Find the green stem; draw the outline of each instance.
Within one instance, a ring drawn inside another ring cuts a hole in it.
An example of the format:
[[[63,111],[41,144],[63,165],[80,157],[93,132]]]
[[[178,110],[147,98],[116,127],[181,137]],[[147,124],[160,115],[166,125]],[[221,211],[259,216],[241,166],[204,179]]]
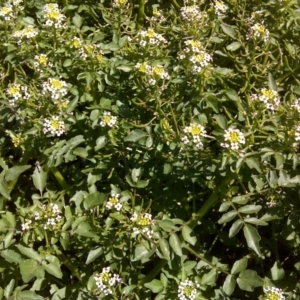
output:
[[[145,12],[145,0],[139,0],[139,4],[138,17],[138,27],[141,28],[144,26]]]

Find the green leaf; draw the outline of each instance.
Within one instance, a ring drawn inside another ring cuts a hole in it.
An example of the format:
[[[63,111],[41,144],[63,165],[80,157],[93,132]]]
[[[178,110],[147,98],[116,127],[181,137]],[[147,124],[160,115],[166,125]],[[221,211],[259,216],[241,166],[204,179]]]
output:
[[[15,283],[15,279],[11,279],[8,285],[5,287],[4,292],[4,298],[5,296],[8,300],[9,299],[11,295],[13,290],[14,290]]]
[[[233,265],[231,270],[231,274],[237,274],[245,270],[246,270],[247,266],[248,260],[247,256],[246,256],[241,259],[236,261]]]
[[[31,168],[31,165],[25,165],[23,166],[15,166],[7,170],[5,170],[5,178],[7,181],[11,181],[14,180],[19,177],[19,175],[30,168]]]
[[[37,190],[39,190],[42,195],[42,193],[46,185],[47,177],[47,172],[44,172],[43,169],[39,168],[35,168],[34,172],[32,176],[34,185],[35,186]]]
[[[63,64],[64,67],[68,67],[72,65],[72,63],[73,63],[71,59],[66,59]]]
[[[103,248],[101,247],[94,249],[89,252],[86,262],[86,265],[90,264],[92,262],[100,256],[103,252]]]
[[[94,148],[95,151],[97,151],[105,146],[106,142],[106,137],[104,136],[100,136],[96,141],[96,146]]]
[[[240,230],[243,226],[243,221],[241,219],[237,219],[232,225],[229,231],[229,238],[231,238],[235,236]]]
[[[42,261],[42,259],[38,252],[37,252],[31,248],[25,247],[19,244],[18,243],[17,247],[20,252],[24,255],[37,261],[40,262]]]
[[[51,264],[43,264],[43,267],[46,272],[56,277],[57,278],[62,278],[63,275],[60,269],[60,267],[55,264],[49,263]]]
[[[155,279],[148,283],[145,283],[144,286],[148,288],[154,293],[158,293],[163,290],[164,287],[161,281],[156,279]]]
[[[226,201],[222,203],[219,209],[219,212],[226,212],[231,205],[230,206],[230,201]]]
[[[82,25],[83,19],[79,14],[75,13],[75,15],[72,19],[73,24],[78,28],[80,28]]]
[[[285,272],[283,268],[282,267],[281,263],[278,261],[276,261],[271,269],[271,272],[272,280],[279,280],[283,278],[285,274]]]
[[[262,206],[260,205],[246,205],[244,206],[239,208],[238,211],[238,212],[246,214],[258,213],[257,212],[262,209]]]
[[[193,245],[195,245],[197,241],[197,239],[194,232],[193,231],[189,226],[185,225],[184,225],[182,229],[182,235],[184,240],[189,243]]]
[[[231,89],[229,89],[225,91],[226,94],[230,100],[237,101],[239,100],[239,98],[235,90]]]
[[[7,199],[11,199],[10,196],[10,191],[7,184],[1,177],[0,175],[0,191],[1,195]]]
[[[252,270],[245,270],[241,272],[237,280],[237,282],[240,288],[243,290],[251,292],[253,291],[255,287],[263,286],[264,281],[263,280],[262,278],[258,276],[256,272]]]
[[[233,202],[241,205],[245,204],[249,201],[249,197],[243,196],[237,196],[235,197],[234,197],[230,200]]]
[[[85,209],[90,209],[103,203],[107,198],[107,194],[101,193],[98,191],[88,195],[84,201],[84,205]]]
[[[222,23],[221,26],[222,29],[225,34],[233,38],[234,39],[236,35],[236,32],[234,28],[226,24]]]
[[[209,270],[211,271],[207,273],[202,276],[201,284],[205,285],[209,285],[213,286],[215,283],[217,278],[218,272],[218,270],[214,268],[215,269]]]
[[[260,166],[260,165],[257,159],[253,157],[249,157],[245,159],[245,161],[249,168],[252,169],[254,168],[255,169],[260,173],[262,173]]]
[[[7,261],[13,263],[19,263],[23,260],[20,254],[12,250],[8,249],[1,251],[1,256]]]
[[[148,136],[149,135],[145,132],[139,129],[136,129],[132,130],[128,136],[124,138],[124,141],[128,142],[126,141],[136,142],[144,137]]]
[[[155,247],[153,247],[150,249],[146,248],[144,245],[140,244],[138,244],[135,249],[134,254],[134,259],[133,257],[132,261],[137,261],[141,260],[143,261],[148,260],[148,259],[155,251]]]
[[[261,255],[260,251],[259,242],[261,238],[256,229],[252,225],[246,224],[245,224],[243,229],[246,240],[249,248],[253,249],[258,255]]]
[[[230,44],[225,48],[230,51],[235,51],[241,47],[241,43],[239,42],[234,42]]]
[[[162,228],[164,231],[169,232],[175,229],[176,229],[176,227],[172,221],[173,220],[165,219],[163,220],[158,222],[158,226]]]
[[[282,169],[284,164],[284,156],[280,153],[275,153],[274,156],[276,163],[276,169]]]
[[[176,254],[181,257],[182,255],[182,250],[181,243],[179,239],[177,234],[175,233],[174,233],[170,235],[169,242],[171,247]]]
[[[26,290],[28,291],[17,291],[17,293],[15,295],[15,299],[22,300],[44,300],[45,298],[36,294],[34,291],[32,291]]]
[[[140,180],[136,183],[136,187],[139,188],[144,188],[148,186],[149,182],[148,180]]]
[[[228,127],[227,123],[227,119],[222,115],[214,115],[214,117],[213,117],[221,128],[224,129],[226,129]]]
[[[36,276],[36,268],[38,267],[38,263],[36,260],[32,259],[26,259],[28,260],[23,260],[19,265],[22,278],[22,280],[26,283]]]
[[[233,275],[227,275],[227,276],[224,282],[223,287],[224,292],[229,296],[233,293],[235,288],[236,282],[236,281]]]
[[[162,253],[164,257],[167,261],[170,261],[170,250],[169,243],[165,240],[167,239],[161,238],[160,237],[159,244],[160,248]]]
[[[261,226],[267,226],[268,224],[267,222],[263,221],[253,217],[254,218],[248,218],[244,219],[245,222],[256,225]]]
[[[230,211],[224,214],[223,215],[218,221],[219,225],[220,224],[226,223],[230,221],[238,214],[237,211],[233,210]]]
[[[271,90],[277,91],[277,85],[271,73],[268,73],[269,87]]]

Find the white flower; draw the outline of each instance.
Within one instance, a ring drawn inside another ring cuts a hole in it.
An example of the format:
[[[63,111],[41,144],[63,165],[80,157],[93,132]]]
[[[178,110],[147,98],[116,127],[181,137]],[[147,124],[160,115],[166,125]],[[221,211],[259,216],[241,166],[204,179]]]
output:
[[[268,300],[285,300],[284,292],[280,289],[275,287],[266,287],[268,288],[264,288],[265,298],[263,299]]]
[[[168,73],[164,70],[163,66],[159,65],[158,65],[154,67],[153,67],[152,71],[153,75],[162,79],[169,79],[170,77]]]
[[[4,6],[0,8],[0,17],[3,17],[5,21],[9,21],[14,18],[13,9],[12,10],[12,5],[8,4],[4,5]]]
[[[225,13],[226,13],[227,9],[228,9],[227,5],[225,5],[223,1],[215,1],[215,6],[214,4],[215,12],[217,15],[221,15]]]
[[[100,54],[101,55],[103,55],[103,53],[100,49],[100,46],[96,44],[87,44],[83,46],[79,49],[79,51],[80,55],[83,60],[86,60],[88,57],[93,58]]]
[[[183,130],[188,136],[181,137],[184,144],[188,144],[190,140],[196,145],[196,147],[200,149],[203,148],[203,143],[202,143],[200,138],[203,137],[207,136],[205,128],[201,125],[199,124],[191,123],[191,124],[183,129]]]
[[[122,207],[122,205],[119,201],[119,199],[120,195],[118,194],[112,194],[112,197],[109,198],[107,203],[106,204],[106,208],[109,209],[115,208],[118,211],[120,211]]]
[[[201,287],[200,286],[199,284],[190,280],[186,280],[182,282],[180,282],[178,289],[178,298],[181,300],[192,300],[196,299],[197,292],[197,288]]]
[[[205,67],[209,65],[210,61],[212,61],[212,57],[207,53],[203,51],[198,52],[200,53],[194,54],[194,55],[190,57],[190,61],[193,63],[192,71],[195,73],[199,73]]]
[[[30,229],[30,224],[31,226],[32,222],[31,220],[26,220],[28,219],[24,220],[27,221],[21,225],[22,229],[22,231],[25,231]]]
[[[30,25],[30,26],[27,27],[21,30],[16,30],[12,36],[12,37],[17,38],[19,39],[17,43],[20,44],[21,44],[22,37],[23,38],[31,39],[36,36],[37,36],[38,32],[34,27]]]
[[[103,268],[101,273],[94,276],[94,279],[99,290],[105,294],[105,295],[109,295],[113,292],[111,288],[115,286],[119,283],[122,283],[122,279],[116,274],[112,274],[110,270],[110,267],[105,267],[107,268]]]
[[[67,94],[67,84],[65,81],[53,78],[49,78],[48,81],[43,83],[43,94],[45,94],[48,92],[52,93],[51,94],[51,98],[54,100],[57,100]]]
[[[48,62],[48,58],[46,54],[42,54],[38,55],[35,55],[34,60],[35,58],[34,65],[37,69],[38,71],[43,72],[42,68],[44,68],[48,66],[51,67],[53,66],[53,64]]]
[[[269,31],[261,24],[257,23],[252,26],[251,27],[251,33],[254,38],[261,38],[266,42],[268,41],[269,37]]]
[[[82,45],[82,40],[81,42],[80,38],[76,37],[74,37],[70,45],[71,48],[79,49]]]
[[[58,136],[62,135],[65,131],[65,126],[63,121],[58,118],[60,117],[56,116],[54,116],[50,119],[44,119],[43,130],[44,134],[49,133],[54,136],[56,135]]]
[[[233,150],[238,150],[240,146],[240,144],[245,144],[245,139],[244,135],[241,131],[237,129],[230,128],[227,130],[225,130],[224,138],[227,143],[221,143],[221,146],[227,148],[229,148]]]
[[[181,8],[180,12],[183,19],[184,20],[188,22],[198,22],[206,18],[206,13],[201,12],[200,8],[198,6],[194,5],[190,6],[186,6]]]
[[[273,112],[277,109],[280,104],[280,100],[278,96],[278,92],[270,89],[263,88],[259,93],[258,95],[256,94],[252,95],[251,98],[253,100],[258,100],[264,103],[267,109],[271,110]]]
[[[55,3],[50,3],[52,4],[48,4],[44,5],[43,10],[44,15],[43,15],[46,20],[45,26],[53,26],[56,28],[65,28],[66,25],[63,23],[66,17],[60,11],[57,4]]]
[[[300,141],[300,125],[298,125],[297,127],[296,125],[295,132],[295,139],[296,141]]]
[[[137,36],[137,40],[139,41],[141,46],[143,46],[143,47],[147,45],[147,43],[154,45],[163,44],[167,43],[167,40],[160,34],[156,33],[153,29],[149,28],[147,31],[141,30],[143,31],[138,32]]]
[[[290,106],[299,112],[297,113],[300,113],[300,106],[299,99],[296,99],[292,105]]]
[[[29,99],[30,97],[30,95],[27,90],[28,90],[27,86],[21,86],[20,84],[14,83],[10,85],[9,86],[6,91],[6,93],[9,99],[9,103],[11,106],[15,105],[15,101],[20,100],[21,98],[25,99]]]
[[[153,234],[153,230],[151,228],[153,224],[154,226],[155,221],[153,220],[152,219],[152,215],[148,213],[140,214],[134,213],[131,218],[130,220],[133,221],[135,226],[132,228],[134,233],[138,234],[139,233],[145,234],[148,238],[152,238]]]
[[[106,111],[107,112],[104,112],[102,121],[100,122],[100,126],[104,127],[105,126],[113,127],[115,126],[117,121],[117,117],[116,116],[112,116],[111,113]]]

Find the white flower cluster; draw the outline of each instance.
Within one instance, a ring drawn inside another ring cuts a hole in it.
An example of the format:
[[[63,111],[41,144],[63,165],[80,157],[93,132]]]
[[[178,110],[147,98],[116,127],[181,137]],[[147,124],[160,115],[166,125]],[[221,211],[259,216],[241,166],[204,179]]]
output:
[[[183,6],[180,11],[182,19],[188,22],[196,22],[203,21],[207,16],[208,15],[204,12],[201,12],[200,8],[199,7],[195,5],[190,5],[192,6]]]
[[[115,126],[117,121],[117,117],[116,116],[112,116],[110,112],[106,111],[103,114],[103,118],[101,122],[100,121],[100,126],[104,127],[106,126],[113,127]]]
[[[60,117],[56,116],[52,116],[52,118],[50,119],[44,119],[43,127],[43,131],[45,134],[49,133],[54,136],[58,136],[62,135],[65,131],[65,126],[63,121],[58,118]]]
[[[149,19],[150,21],[155,22],[161,23],[166,21],[166,19],[163,15],[161,11],[156,8],[158,7],[154,7],[153,10],[153,16],[150,18]]]
[[[190,280],[186,280],[182,282],[180,282],[178,289],[178,296],[179,300],[192,300],[196,299],[197,292],[197,288],[201,287],[200,286],[197,282],[194,282]]]
[[[160,34],[156,33],[153,29],[149,28],[147,31],[143,30],[138,32],[137,36],[137,40],[141,46],[145,47],[145,46],[149,44],[152,45],[166,44],[167,42],[167,40]]]
[[[80,57],[84,60],[86,60],[88,58],[95,58],[99,61],[101,61],[103,58],[103,51],[99,49],[100,47],[99,45],[93,44],[88,44],[83,46],[79,48]],[[76,43],[79,44],[79,41]]]
[[[165,71],[163,66],[161,65],[157,65],[153,67],[152,67],[146,63],[138,63],[134,66],[138,69],[139,72],[144,73],[150,76],[149,83],[151,85],[155,85],[157,81],[157,80],[162,79],[166,79],[166,80],[170,79],[169,73]]]
[[[82,42],[80,38],[76,37],[74,37],[70,45],[71,48],[79,49],[82,45]]]
[[[263,299],[268,300],[285,300],[284,292],[280,289],[275,287],[266,287],[268,288],[264,288],[265,298]]]
[[[14,18],[13,9],[12,5],[8,4],[5,4],[4,6],[0,8],[0,17],[3,17],[5,21],[9,21],[13,19]]]
[[[153,230],[151,228],[153,224],[154,226],[155,221],[153,220],[152,219],[152,215],[148,213],[139,214],[139,215],[136,213],[134,213],[130,219],[133,223],[134,222],[133,232],[137,234],[145,234],[148,238],[152,238],[153,234]]]
[[[252,100],[258,100],[264,103],[267,109],[270,109],[273,113],[280,104],[280,100],[278,96],[278,92],[270,89],[263,88],[257,96],[257,94],[253,94],[251,97]]]
[[[225,143],[221,143],[221,146],[226,148],[230,148],[232,150],[238,150],[241,144],[245,144],[245,139],[244,135],[241,131],[237,129],[229,128],[230,129],[226,130],[225,131],[224,137]]]
[[[57,4],[56,3],[52,3],[44,5],[43,10],[43,15],[46,20],[45,26],[53,26],[58,29],[59,28],[64,28],[67,26],[63,23],[65,19],[66,18],[64,14],[61,13]]]
[[[114,0],[113,2],[113,6],[115,7],[122,8],[126,6],[127,4],[127,0]]]
[[[94,279],[99,290],[105,294],[105,295],[109,295],[113,293],[112,288],[118,284],[118,283],[122,283],[122,279],[116,274],[112,274],[109,266],[105,268],[103,268],[101,273],[94,276]]]
[[[42,91],[44,95],[48,92],[52,93],[51,94],[51,98],[54,100],[57,100],[61,98],[67,94],[67,84],[65,81],[53,78],[49,78],[48,81],[43,83],[43,91]]]
[[[62,220],[62,213],[57,204],[51,203],[49,204],[51,205],[42,205],[39,212],[35,212],[34,215],[34,219],[36,223],[42,224],[42,225],[45,230],[48,229],[50,230],[55,228]],[[26,222],[21,225],[23,231],[28,230],[29,230],[33,223],[32,220],[26,219]]]
[[[38,71],[42,73],[43,72],[43,68],[48,67],[46,66],[51,67],[53,67],[53,64],[49,62],[48,63],[48,59],[47,55],[43,54],[39,55],[35,55],[34,60],[35,58],[34,65]]]
[[[268,30],[261,24],[257,23],[252,26],[251,27],[250,32],[251,30],[251,36],[253,36],[255,38],[262,38],[266,43],[269,39],[269,35],[270,36],[269,30]]]
[[[22,223],[21,225],[22,231],[26,231],[30,229],[32,222],[33,221],[29,219],[25,219],[25,223]]]
[[[113,194],[111,196],[108,200],[106,204],[106,208],[109,209],[115,208],[118,212],[119,211],[122,209],[122,204],[121,204],[119,199],[120,195],[120,194],[111,193]]]
[[[221,15],[225,14],[228,9],[228,6],[223,3],[225,2],[221,1],[215,1],[214,8],[215,8],[215,12],[217,15]]]
[[[204,50],[202,45],[199,41],[193,40],[184,41],[186,46],[183,50],[183,51],[179,56],[180,59],[188,59],[193,64],[192,69],[193,73],[197,73],[201,72],[204,67],[208,66],[211,61],[212,61],[212,57],[207,53]]]
[[[295,127],[295,139],[296,141],[300,141],[300,125],[299,125]]]
[[[38,35],[38,31],[34,27],[30,25],[25,28],[24,29],[15,31],[12,37],[20,39],[16,42],[19,44],[21,44],[23,38],[31,39]]]
[[[300,113],[300,103],[298,99],[297,98],[291,106],[293,108],[296,110],[297,110],[298,113]]]
[[[14,83],[14,84],[9,85],[8,89],[7,87],[6,93],[9,98],[9,104],[12,106],[14,106],[16,101],[22,98],[27,100],[28,99],[30,98],[30,93],[29,95],[27,86],[22,86],[19,84]]]
[[[191,140],[195,144],[198,149],[202,149],[203,148],[203,144],[201,140],[201,137],[203,137],[207,136],[205,128],[201,125],[199,124],[191,123],[191,124],[183,129],[183,130],[187,135],[184,136],[180,139],[182,140],[184,144],[188,144]]]

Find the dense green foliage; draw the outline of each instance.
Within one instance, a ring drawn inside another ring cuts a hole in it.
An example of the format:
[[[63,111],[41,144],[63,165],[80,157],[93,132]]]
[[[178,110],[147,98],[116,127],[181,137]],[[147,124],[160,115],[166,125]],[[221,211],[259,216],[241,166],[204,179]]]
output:
[[[246,1],[209,1],[63,0],[54,2],[38,0],[7,0],[0,8],[0,122],[0,299],[141,299],[300,299],[299,150],[300,138],[300,84],[298,75],[300,46],[300,7],[296,0]]]

